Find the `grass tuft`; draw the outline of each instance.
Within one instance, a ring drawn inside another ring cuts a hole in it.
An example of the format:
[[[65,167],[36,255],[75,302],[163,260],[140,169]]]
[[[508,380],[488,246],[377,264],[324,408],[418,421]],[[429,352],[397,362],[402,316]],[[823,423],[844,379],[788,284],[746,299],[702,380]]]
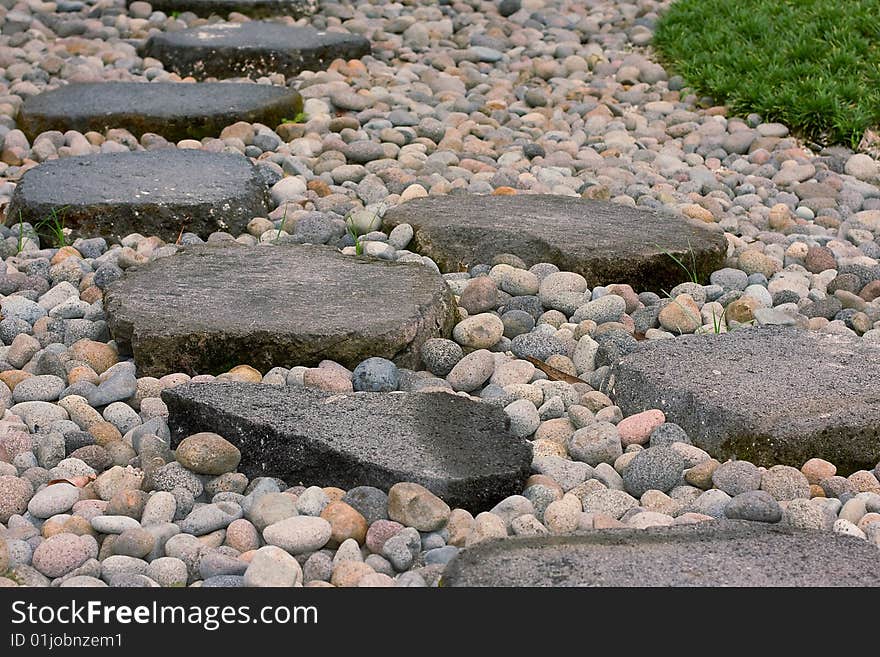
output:
[[[844,3],[830,0],[676,0],[659,21],[653,43],[664,64],[700,93],[727,104],[735,114],[757,113],[766,121],[784,122],[798,135],[817,144],[841,143],[856,149],[865,131],[880,124],[880,0],[848,0]]]

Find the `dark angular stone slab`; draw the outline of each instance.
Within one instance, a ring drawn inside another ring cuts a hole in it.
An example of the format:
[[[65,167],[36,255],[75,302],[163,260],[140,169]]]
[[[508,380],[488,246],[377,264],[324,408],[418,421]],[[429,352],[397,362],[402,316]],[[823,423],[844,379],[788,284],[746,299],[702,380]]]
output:
[[[370,53],[370,44],[365,38],[358,35],[334,32],[321,32],[309,26],[291,26],[265,21],[252,21],[244,23],[219,23],[173,32],[165,32],[151,36],[144,46],[144,56],[153,57],[163,62],[166,68],[184,76],[192,75],[197,78],[259,77],[273,73],[281,73],[289,77],[305,70],[323,70],[336,58],[352,59],[361,57]]]
[[[232,12],[240,13],[255,18],[259,18],[275,16],[290,16],[297,18],[308,16],[316,12],[318,0],[154,0],[151,4],[154,10],[162,11],[167,14],[189,12],[206,17],[213,15],[225,16]]]
[[[811,586],[880,586],[880,561],[877,557],[877,548],[864,541],[827,532],[815,532],[741,521],[709,521],[703,523],[662,528],[597,530],[580,534],[544,537],[512,538],[488,542],[462,551],[447,567],[441,579],[441,586],[501,586],[566,587],[586,586],[651,587],[741,586],[748,587]]]
[[[238,121],[257,122],[274,126],[302,111],[303,101],[298,92],[282,87],[241,83],[162,83],[104,82],[100,83],[76,83],[27,98],[18,117],[18,125],[30,139],[48,130],[87,132],[91,130],[103,132],[111,128],[124,128],[139,136],[145,133],[155,133],[173,141],[189,138],[197,139],[219,135],[223,128]]]
[[[639,289],[657,290],[665,286],[673,286],[687,277],[664,249],[691,266],[691,248],[700,276],[706,278],[710,272],[722,266],[727,246],[723,233],[696,221],[663,217],[655,213],[606,202],[563,196],[518,194],[509,196],[499,195],[439,196],[412,200],[389,210],[384,217],[384,229],[389,230],[401,223],[410,223],[414,229],[413,249],[434,259],[444,271],[458,271],[459,265],[489,264],[498,253],[511,253],[520,257],[530,266],[540,262],[552,262],[565,271],[574,271],[584,276],[591,287],[599,284],[628,283]]]
[[[681,425],[694,443],[719,459],[738,457],[766,467],[781,463],[798,467],[815,456],[833,462],[844,475],[863,468],[872,469],[880,458],[880,345],[856,338],[781,327],[739,329],[723,335],[689,336],[668,340],[645,342],[613,366],[610,394],[626,415],[655,407],[663,410],[669,421]]]
[[[530,471],[531,450],[526,441],[514,438],[508,431],[509,422],[502,409],[447,393],[358,393],[339,395],[306,388],[234,383],[186,384],[161,393],[169,409],[173,444],[190,434],[202,431],[215,431],[238,446],[243,456],[238,469],[250,477],[277,475],[289,483],[350,488],[364,484],[387,490],[396,483],[407,480],[423,485],[451,505],[475,511],[488,509],[505,497],[519,493]]]
[[[315,365],[328,358],[352,368],[369,356],[382,356],[408,368],[418,364],[420,346],[427,338],[450,335],[456,314],[454,299],[442,278],[422,265],[391,262],[371,258],[343,256],[331,247],[290,245],[271,247],[248,247],[227,243],[222,245],[192,247],[129,272],[106,292],[104,302],[109,329],[124,353],[132,353],[141,376],[161,376],[172,372],[221,373],[242,362],[266,371],[274,366]]]
[[[250,160],[240,155],[181,149],[90,155],[48,161],[26,172],[14,192],[7,214],[7,222],[17,223],[20,218],[33,224],[56,212],[76,234],[90,237],[101,235],[116,239],[134,232],[158,236],[167,241],[176,241],[182,229],[205,237],[218,230],[242,234],[251,218],[267,214],[268,189],[264,178]]]

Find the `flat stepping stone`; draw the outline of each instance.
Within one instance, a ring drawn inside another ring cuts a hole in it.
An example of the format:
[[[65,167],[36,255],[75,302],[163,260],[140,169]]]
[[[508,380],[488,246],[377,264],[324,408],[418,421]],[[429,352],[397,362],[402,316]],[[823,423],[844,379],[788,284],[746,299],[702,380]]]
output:
[[[620,587],[724,586],[763,587],[794,586],[880,586],[880,561],[877,557],[877,548],[867,542],[829,532],[805,531],[742,521],[708,521],[698,524],[646,529],[596,530],[573,535],[502,539],[463,550],[447,567],[441,579],[441,586],[498,586],[537,587],[611,586]]]
[[[242,234],[251,218],[267,215],[268,186],[259,169],[247,158],[238,154],[215,153],[186,149],[164,149],[160,150],[79,156],[48,161],[27,171],[14,191],[7,214],[8,222],[37,222],[56,213],[75,234],[91,237],[101,235],[118,240],[134,232],[158,236],[173,243],[183,230],[205,237],[216,230]]]
[[[307,26],[291,26],[265,21],[252,21],[244,23],[220,23],[171,32],[158,33],[150,37],[144,48],[144,55],[158,59],[164,63],[166,68],[180,75],[203,78],[257,77],[278,73],[291,77],[305,70],[317,71],[325,69],[334,59],[355,59],[371,53],[369,41],[358,35],[334,32],[322,32]]]
[[[145,133],[156,133],[172,141],[218,136],[224,127],[240,121],[274,126],[302,111],[303,101],[297,92],[283,87],[242,83],[160,83],[105,82],[101,83],[75,83],[29,97],[24,103],[18,118],[18,125],[32,141],[38,134],[51,130],[65,132],[69,130],[103,132],[112,128],[124,128],[139,137]]]
[[[563,270],[581,273],[591,287],[599,284],[628,283],[639,289],[657,289],[679,283],[688,277],[664,250],[669,251],[691,267],[691,249],[702,278],[723,265],[727,244],[722,232],[714,231],[697,221],[663,217],[655,213],[617,204],[564,196],[518,194],[509,196],[499,195],[438,196],[412,200],[389,210],[385,215],[383,224],[386,231],[401,223],[411,223],[415,232],[412,249],[430,257],[445,271],[459,271],[459,266],[491,263],[494,256],[505,252],[517,255],[530,266],[540,262],[551,262]]]
[[[150,4],[154,10],[162,11],[168,14],[190,12],[200,16],[208,17],[215,14],[225,16],[232,12],[240,13],[255,18],[259,18],[275,16],[290,16],[297,18],[308,16],[316,12],[318,0],[153,0]]]
[[[872,469],[880,460],[880,345],[856,338],[782,327],[745,328],[717,336],[686,336],[669,340],[648,341],[613,365],[610,394],[626,415],[654,408],[662,409],[668,420],[683,427],[693,442],[720,460],[736,457],[764,466],[783,464],[799,467],[813,456],[833,462],[844,475],[859,469]]]
[[[315,365],[327,358],[352,368],[369,356],[381,356],[407,367],[417,366],[420,346],[427,338],[450,335],[456,314],[454,300],[442,277],[420,264],[398,263],[363,257],[344,256],[331,247],[293,245],[249,247],[228,243],[222,245],[189,247],[177,254],[137,268],[107,290],[104,301],[109,329],[123,352],[133,354],[140,376],[161,376],[172,372],[223,373],[244,362],[264,371],[276,366]]]
[[[289,483],[350,488],[364,484],[386,490],[396,483],[407,481],[421,484],[453,506],[476,511],[487,509],[506,497],[520,492],[530,472],[531,450],[525,440],[515,438],[508,432],[505,413],[500,408],[447,393],[356,393],[341,395],[308,388],[236,383],[185,384],[162,392],[162,398],[168,406],[173,445],[190,434],[205,431],[218,432],[239,448],[243,457],[238,469],[249,477],[277,476]]]

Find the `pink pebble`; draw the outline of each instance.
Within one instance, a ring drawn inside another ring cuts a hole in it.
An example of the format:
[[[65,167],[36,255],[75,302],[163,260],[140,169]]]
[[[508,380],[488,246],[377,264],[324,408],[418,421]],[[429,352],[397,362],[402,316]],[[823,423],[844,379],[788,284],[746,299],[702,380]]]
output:
[[[380,519],[373,522],[368,529],[365,542],[370,551],[376,554],[380,554],[383,546],[386,541],[401,531],[405,527],[401,524],[390,520]]]
[[[625,418],[619,422],[617,426],[618,432],[622,445],[625,447],[632,444],[638,444],[642,445],[648,442],[651,432],[666,421],[665,415],[662,411],[655,409],[651,409]]]

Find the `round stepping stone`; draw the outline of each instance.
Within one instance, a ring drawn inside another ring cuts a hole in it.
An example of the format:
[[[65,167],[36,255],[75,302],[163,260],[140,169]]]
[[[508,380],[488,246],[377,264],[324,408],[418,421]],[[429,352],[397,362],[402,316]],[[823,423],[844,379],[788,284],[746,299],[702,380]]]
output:
[[[427,338],[450,335],[456,312],[454,300],[442,277],[421,265],[344,256],[331,247],[289,245],[270,247],[248,247],[227,243],[222,245],[190,247],[177,254],[137,268],[107,290],[104,301],[108,325],[122,352],[133,354],[140,376],[160,376],[174,372],[220,373],[245,362],[265,372],[275,366],[314,365],[327,358],[352,368],[365,358],[378,355],[410,368],[418,364],[420,346]]]
[[[662,409],[668,421],[680,425],[695,444],[722,461],[733,457],[768,467],[779,464],[799,467],[810,458],[822,458],[835,464],[845,475],[859,469],[872,469],[880,459],[880,408],[877,391],[877,375],[880,370],[880,345],[856,338],[782,327],[740,329],[722,335],[686,336],[672,340],[646,341],[614,365],[609,393],[626,416],[649,409]]]
[[[828,532],[806,531],[743,521],[709,521],[696,524],[646,529],[593,530],[582,534],[547,537],[519,537],[485,543],[462,551],[448,565],[442,577],[441,586],[515,586],[519,587],[552,586],[618,586],[622,587],[717,586],[767,587],[792,586],[880,586],[880,560],[874,545]]]
[[[244,232],[249,221],[256,216],[266,216],[268,193],[266,182],[259,169],[248,159],[241,155],[184,149],[161,150],[79,156],[48,161],[26,172],[14,192],[7,215],[10,221],[38,222],[54,213],[77,235],[92,237],[99,234],[118,240],[133,232],[158,236],[173,243],[184,229],[204,237],[215,231]]]
[[[255,18],[260,18],[274,16],[290,16],[294,18],[299,18],[311,15],[317,10],[318,0],[151,0],[150,4],[154,10],[162,11],[167,14],[189,12],[206,17],[213,15],[225,16],[232,12],[240,13]]]
[[[722,232],[692,220],[663,217],[655,213],[617,204],[565,196],[518,194],[509,196],[439,196],[413,200],[388,210],[383,221],[383,230],[389,231],[401,223],[409,223],[416,231],[410,248],[432,258],[445,271],[459,271],[459,267],[488,263],[499,253],[511,253],[520,257],[530,266],[540,262],[551,262],[565,271],[577,272],[586,278],[590,287],[600,284],[627,283],[639,288],[656,290],[679,283],[687,276],[667,251],[690,266],[693,258],[699,275],[704,278],[723,265],[727,244]]]
[[[158,33],[150,37],[144,48],[144,55],[161,60],[167,69],[184,76],[199,78],[259,77],[280,72],[288,78],[306,70],[324,70],[335,58],[356,59],[370,53],[370,44],[364,37],[347,33],[323,32],[307,26],[291,26],[264,21],[251,21],[244,23],[220,23],[171,32]]]
[[[249,477],[276,476],[290,482],[307,482],[312,485],[351,488],[364,485],[387,490],[400,481],[416,482],[429,489],[451,506],[477,511],[488,509],[502,499],[520,492],[530,472],[531,449],[526,441],[510,435],[503,409],[446,393],[359,393],[340,395],[307,388],[235,383],[208,383],[177,386],[161,393],[170,413],[168,420],[174,444],[190,434],[206,431],[219,432],[238,447],[243,457],[238,469]]]
[[[195,139],[219,135],[222,129],[238,121],[274,126],[302,111],[303,101],[298,92],[282,87],[241,83],[199,83],[193,84],[171,83],[104,82],[100,83],[76,83],[30,97],[24,103],[18,118],[18,125],[32,141],[38,134],[51,130],[65,132],[69,130],[103,132],[112,128],[127,129],[138,137],[145,133],[156,133],[172,141],[190,138]]]

